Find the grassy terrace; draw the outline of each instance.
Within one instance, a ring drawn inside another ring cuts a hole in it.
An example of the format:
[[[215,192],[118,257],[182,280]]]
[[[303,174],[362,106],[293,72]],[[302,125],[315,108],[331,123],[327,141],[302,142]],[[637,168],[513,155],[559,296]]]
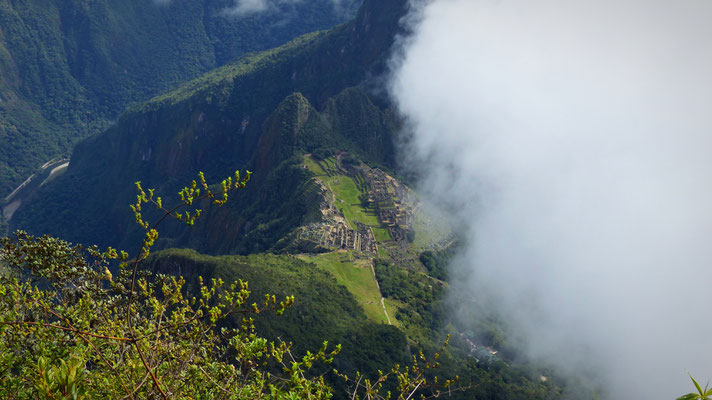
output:
[[[367,317],[372,321],[388,323],[381,304],[381,295],[371,269],[371,260],[365,259],[354,259],[350,252],[344,251],[335,252],[316,255],[303,255],[297,256],[302,260],[316,264],[318,267],[328,271],[335,277],[338,283],[345,286],[354,296],[363,309]],[[391,307],[387,304],[389,314],[393,323],[396,308]]]
[[[389,232],[387,228],[379,227],[376,227],[372,228],[376,241],[380,243],[381,242],[391,241],[392,239]]]
[[[312,157],[306,155],[303,159],[304,165],[311,171],[318,176],[324,176],[327,174],[326,173],[319,163],[315,161]]]
[[[349,222],[353,223],[357,221],[373,227],[379,227],[380,225],[378,218],[374,212],[370,212],[362,206],[359,197],[362,193],[357,187],[352,178],[344,175],[330,177],[328,184],[337,197],[336,207],[339,208]]]

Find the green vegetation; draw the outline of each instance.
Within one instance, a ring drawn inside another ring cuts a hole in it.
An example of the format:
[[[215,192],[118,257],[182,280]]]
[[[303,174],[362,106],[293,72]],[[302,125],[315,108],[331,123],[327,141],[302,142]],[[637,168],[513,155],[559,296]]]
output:
[[[426,277],[414,272],[400,268],[382,260],[377,260],[375,266],[376,277],[379,283],[382,295],[386,298],[396,300],[400,306],[394,315],[406,329],[425,329],[425,333],[416,333],[430,338],[432,334],[428,330],[436,331],[439,323],[437,313],[439,309],[439,302],[443,291],[442,287]]]
[[[0,1],[0,149],[0,197],[4,197],[46,161],[59,155],[67,155],[78,140],[105,129],[128,105],[147,100],[157,94],[250,52],[262,51],[282,44],[295,37],[339,24],[354,14],[359,4],[357,0],[342,1],[338,10],[327,0],[319,0],[290,5],[280,3],[278,12],[259,13],[238,18],[224,15],[223,10],[234,5],[231,0],[201,1],[159,5],[156,1],[133,0],[99,0],[89,3],[77,0],[69,0],[50,4]]]
[[[189,246],[202,252],[247,254],[268,250],[290,231],[315,217],[315,205],[308,201],[313,192],[308,186],[309,173],[294,162],[294,158],[323,149],[347,150],[360,159],[375,165],[392,163],[393,158],[391,133],[397,130],[398,119],[394,112],[358,86],[387,56],[404,9],[404,2],[376,2],[368,0],[356,20],[325,33],[310,35],[262,55],[254,54],[230,63],[223,68],[142,106],[135,106],[107,131],[84,141],[75,148],[70,167],[64,175],[45,185],[34,198],[28,199],[13,217],[12,226],[36,233],[49,233],[74,242],[122,245],[133,243],[139,233],[126,221],[125,205],[133,195],[125,189],[137,178],[163,192],[173,192],[198,169],[204,171],[208,179],[218,178],[225,169],[250,169],[258,172],[244,198],[220,210],[208,212],[205,224],[200,223],[189,234],[168,224],[158,245],[163,248]],[[210,233],[210,225],[229,221],[221,235]],[[322,3],[309,2],[309,9],[316,10]]]
[[[191,250],[171,249],[157,253],[146,262],[143,268],[160,273],[175,273],[179,271],[185,275],[188,282],[195,282],[199,274],[204,280],[219,279],[227,281],[238,279],[250,282],[250,290],[254,293],[270,292],[279,297],[291,294],[295,299],[294,304],[280,317],[268,314],[261,314],[254,317],[255,328],[265,338],[292,342],[295,354],[301,354],[319,347],[324,340],[342,345],[342,351],[332,364],[339,371],[351,374],[360,371],[368,376],[378,376],[378,370],[388,370],[393,364],[406,362],[406,340],[402,331],[367,318],[368,310],[361,307],[359,298],[344,286],[338,278],[323,268],[323,261],[305,257],[281,256],[262,254],[246,256],[205,256]],[[326,381],[336,389],[334,398],[342,398],[348,389],[343,380],[329,374]],[[227,324],[239,325],[241,318],[228,319]],[[316,371],[325,372],[329,369],[317,367]],[[375,286],[372,273],[368,270],[371,282]],[[196,286],[189,286],[189,290],[197,290]],[[360,269],[351,265],[347,267],[356,270]],[[338,260],[331,260],[336,265],[340,264]],[[380,318],[384,318],[381,310]]]
[[[235,327],[218,329],[218,322],[233,314],[252,315],[271,312],[280,315],[294,302],[292,296],[280,300],[268,294],[259,300],[251,299],[248,283],[240,281],[227,285],[219,279],[206,284],[199,280],[197,295],[183,295],[183,288],[186,282],[181,278],[143,273],[133,277],[128,264],[122,264],[115,275],[109,272],[110,260],[118,255],[110,250],[102,254],[95,248],[82,249],[50,237],[36,238],[20,232],[15,239],[2,238],[2,250],[7,269],[0,279],[0,366],[4,375],[0,385],[0,395],[4,398],[53,398],[76,399],[109,398],[263,398],[271,394],[272,398],[329,398],[331,390],[320,377],[307,378],[304,373],[316,362],[330,363],[338,352],[338,346],[327,349],[326,342],[313,353],[292,361],[293,354],[288,343],[266,340],[254,334],[254,325],[247,319]],[[286,369],[285,375],[293,379],[282,379],[257,365],[274,365]]]
[[[227,67],[144,106],[135,106],[107,131],[80,144],[72,155],[72,165],[65,175],[45,187],[36,199],[27,202],[14,218],[13,225],[35,232],[49,232],[76,242],[110,244],[118,237],[131,237],[121,212],[130,195],[122,189],[114,196],[107,196],[138,178],[168,192],[174,191],[179,183],[197,170],[203,170],[210,179],[226,169],[241,168],[259,170],[261,175],[256,177],[249,203],[253,204],[268,176],[286,160],[300,152],[308,153],[323,148],[349,149],[370,162],[380,163],[392,161],[391,134],[398,120],[391,111],[377,106],[359,85],[387,55],[404,9],[403,2],[369,2],[369,12],[362,11],[356,20],[323,34],[311,35],[262,56],[255,54],[230,63]],[[211,252],[252,252],[254,247],[245,240],[228,237],[231,242],[199,247]],[[234,214],[241,226],[233,228],[243,234],[266,223],[253,221],[248,214],[236,215],[245,209],[244,204],[235,207]],[[323,5],[324,0],[299,4],[309,10],[321,12],[333,9]],[[270,37],[269,24],[262,24],[259,31]],[[305,102],[321,110],[301,106],[294,108],[291,104]],[[91,188],[80,196],[75,193],[77,187]],[[221,28],[220,37],[226,29],[239,28],[240,23]],[[304,125],[299,118],[305,111],[309,118]],[[172,245],[187,245],[182,237]],[[162,74],[162,70],[153,66],[147,69]],[[348,108],[350,117],[346,120],[342,115]],[[258,250],[271,247],[260,242]],[[161,49],[174,49],[172,42]],[[288,182],[290,189],[301,186]],[[171,26],[183,28],[173,20]],[[156,6],[143,1],[142,6]],[[209,7],[220,7],[219,1]],[[288,230],[295,228],[281,223]],[[91,233],[84,229],[92,225]]]
[[[303,161],[304,163],[307,167],[314,175],[318,177],[327,175],[326,174],[326,173],[319,163],[310,156],[309,155],[305,155]]]
[[[124,117],[115,128],[80,145],[75,153],[67,173],[47,184],[36,197],[26,202],[13,218],[13,225],[34,232],[47,232],[79,242],[97,242],[107,246],[117,234],[116,225],[117,221],[122,246],[130,243],[136,236],[121,221],[122,204],[130,200],[130,194],[124,191],[108,195],[121,182],[127,186],[135,177],[157,186],[163,192],[175,191],[177,178],[197,169],[204,169],[208,178],[217,177],[217,171],[242,165],[253,165],[258,172],[246,195],[227,207],[230,211],[210,212],[206,219],[230,220],[233,225],[224,236],[212,236],[208,231],[210,223],[198,225],[188,236],[168,226],[161,248],[189,246],[208,253],[231,253],[246,254],[265,251],[271,248],[290,231],[303,224],[318,220],[319,187],[309,182],[313,172],[303,168],[303,154],[309,152],[311,146],[298,140],[302,133],[312,135],[309,142],[340,142],[358,154],[368,154],[368,149],[362,150],[349,146],[349,141],[329,129],[322,116],[310,107],[302,95],[294,94],[284,100],[271,115],[254,150],[252,161],[239,160],[240,154],[250,154],[247,140],[252,123],[247,124],[246,133],[235,142],[234,130],[242,130],[242,121],[231,121],[235,126],[224,126],[217,116],[206,118],[205,127],[193,126],[185,133],[183,126],[176,131],[174,118],[182,118],[186,111],[193,115],[194,121],[216,113],[215,108],[233,108],[213,97],[210,103],[199,106],[180,103],[169,107],[168,111],[137,111]],[[377,218],[362,208],[353,181],[345,176],[351,183],[350,187],[341,186],[355,204],[343,204],[355,219],[377,224]],[[135,119],[149,118],[153,112],[169,117],[167,121],[151,121],[151,137],[132,131]],[[117,148],[113,142],[130,131],[133,138]],[[109,161],[120,156],[126,160],[119,165]],[[79,187],[89,188],[80,195],[76,193]],[[257,77],[242,77],[250,83]],[[201,111],[202,106],[213,111]],[[258,102],[248,107],[259,107]],[[202,140],[193,140],[199,134]],[[380,238],[387,240],[387,233]],[[150,160],[144,160],[151,152]]]
[[[346,219],[352,223],[357,221],[373,227],[379,227],[380,225],[378,218],[372,210],[364,209],[358,197],[363,193],[357,187],[352,178],[344,175],[338,175],[328,178],[327,183],[337,197],[337,202],[336,207],[340,209],[344,215]]]
[[[374,236],[378,242],[382,242],[391,241],[392,239],[389,232],[387,228],[377,227],[376,228],[372,228],[373,230]]]
[[[136,203],[131,206],[137,223],[146,234],[136,258],[129,261],[128,253],[110,248],[102,254],[96,246],[86,249],[46,236],[38,239],[19,231],[14,239],[0,238],[0,367],[5,374],[0,386],[0,395],[22,398],[131,398],[320,399],[367,396],[379,398],[382,389],[413,397],[418,392],[448,390],[453,381],[440,382],[432,374],[432,364],[421,352],[422,368],[413,357],[413,364],[403,369],[398,364],[405,359],[403,334],[385,325],[368,323],[353,299],[327,272],[289,256],[207,257],[190,250],[172,250],[148,257],[158,235],[156,228],[168,216],[192,227],[202,213],[198,207],[202,198],[222,207],[233,190],[244,188],[250,176],[230,178],[215,186],[208,185],[201,172],[200,180],[180,190],[181,204],[168,210],[153,189],[144,190],[138,181]],[[351,344],[345,364],[334,361],[342,345],[330,350],[325,340],[314,353],[301,349],[316,336],[327,337],[341,333],[340,341]],[[280,293],[294,290],[302,296],[301,308],[294,306],[295,318],[275,324],[271,319],[297,304],[294,296]],[[334,365],[342,372],[332,371],[336,386],[329,386],[317,362]],[[250,301],[252,291],[261,292],[261,284],[273,288],[278,294],[264,294],[264,300]],[[149,204],[163,213],[154,225],[144,219]],[[344,374],[355,367],[368,372],[376,384],[357,371],[353,379]],[[188,279],[155,272],[186,271]],[[297,347],[284,341],[283,337],[300,339]],[[259,326],[273,340],[255,334]],[[110,269],[113,259],[120,262],[113,275]],[[226,287],[223,276],[235,282]],[[213,283],[204,285],[203,273]],[[259,315],[264,325],[254,323]],[[246,278],[258,283],[250,286]]]
[[[708,400],[712,398],[712,389],[709,388],[709,383],[705,386],[704,390],[698,383],[691,375],[690,377],[698,393],[693,392],[680,397],[676,400]]]
[[[367,317],[372,321],[382,323],[388,323],[381,304],[381,295],[372,272],[370,259],[354,259],[351,253],[344,251],[335,252],[311,256],[299,256],[300,259],[311,262],[334,276],[339,284],[344,285],[355,298],[363,309]]]
[[[396,317],[398,311],[406,306],[406,304],[398,300],[390,298],[384,298],[384,303],[392,324],[400,328],[402,326],[400,322]]]
[[[439,251],[432,251],[428,250],[421,253],[420,258],[421,263],[425,266],[430,276],[443,281],[447,280],[447,270],[450,262],[455,252],[456,248],[454,245]]]
[[[396,393],[414,394],[446,389],[451,381],[433,384],[431,361],[423,357],[423,367],[414,364],[405,369],[396,364],[406,362],[406,342],[396,328],[366,322],[354,301],[328,273],[292,257],[263,255],[246,257],[207,257],[188,250],[164,251],[148,259],[146,266],[159,271],[180,269],[192,275],[193,279],[140,270],[133,274],[129,263],[123,262],[112,274],[112,259],[127,257],[109,248],[104,254],[94,247],[86,249],[49,237],[36,238],[21,232],[14,239],[2,238],[3,272],[0,276],[0,364],[3,372],[0,393],[4,398],[158,398],[170,399],[197,398],[241,399],[346,398],[380,392],[381,385],[371,387],[362,377],[371,377]],[[329,345],[322,339],[336,334],[341,345]],[[313,353],[304,349],[311,340],[320,340]],[[281,295],[284,290],[297,290],[298,296]],[[276,288],[262,297],[264,286]],[[235,277],[235,281],[224,281],[220,276]],[[285,340],[300,340],[293,345]],[[202,279],[198,273],[210,276]]]
[[[324,32],[315,32],[302,35],[279,47],[245,55],[234,62],[210,71],[201,76],[181,85],[177,88],[159,95],[142,104],[135,105],[130,111],[146,111],[168,107],[187,100],[196,95],[210,95],[210,92],[202,93],[207,89],[223,88],[231,83],[235,78],[252,74],[262,69],[267,69],[283,60],[284,56],[295,50],[313,43],[324,36]]]
[[[327,352],[326,341],[316,353],[307,353],[298,361],[292,353],[291,345],[280,340],[269,341],[256,335],[251,316],[272,311],[281,316],[294,302],[294,296],[286,296],[280,302],[275,295],[266,294],[259,302],[251,302],[248,282],[237,280],[227,287],[219,277],[206,286],[200,277],[194,281],[196,297],[184,295],[185,279],[138,271],[139,263],[148,257],[158,235],[156,227],[168,216],[192,226],[202,212],[193,205],[200,199],[208,199],[220,207],[227,201],[229,192],[244,188],[250,176],[223,179],[219,193],[209,186],[200,173],[200,187],[195,180],[180,192],[181,203],[169,209],[164,208],[161,197],[154,197],[154,189],[144,191],[138,181],[136,203],[131,206],[137,224],[147,233],[138,254],[130,262],[128,253],[109,248],[103,254],[96,246],[85,249],[47,236],[36,238],[20,231],[15,238],[0,238],[0,296],[0,367],[3,371],[0,392],[5,398],[61,398],[86,399],[99,397],[116,398],[214,398],[218,392],[222,398],[302,398],[331,398],[331,390],[321,377],[309,378],[304,375],[318,360],[330,364],[340,348]],[[154,206],[164,214],[154,225],[144,220],[143,204]],[[218,322],[240,315],[237,323],[219,328]],[[270,363],[283,373],[292,379],[282,379],[270,372]],[[111,260],[120,260],[115,275],[110,270]]]

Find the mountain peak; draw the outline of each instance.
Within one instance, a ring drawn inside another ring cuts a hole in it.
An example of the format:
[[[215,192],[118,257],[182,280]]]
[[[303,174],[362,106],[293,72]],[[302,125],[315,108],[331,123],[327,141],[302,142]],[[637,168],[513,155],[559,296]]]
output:
[[[118,235],[125,243],[132,240],[131,229],[122,212],[134,197],[133,184],[138,179],[164,193],[174,192],[178,183],[192,178],[197,171],[203,171],[208,179],[219,179],[227,170],[248,169],[257,172],[240,204],[235,205],[232,233],[236,239],[225,246],[212,246],[232,251],[237,240],[248,241],[244,233],[264,225],[239,209],[251,206],[249,202],[267,193],[266,188],[274,192],[282,190],[281,198],[295,198],[292,187],[280,188],[288,183],[298,186],[304,181],[306,172],[300,169],[280,171],[283,177],[293,172],[293,179],[268,181],[278,167],[297,151],[311,151],[321,148],[359,150],[379,162],[393,159],[390,137],[396,125],[391,115],[373,104],[366,92],[346,89],[361,86],[371,78],[386,72],[391,49],[402,29],[400,21],[407,12],[407,0],[380,1],[366,0],[355,19],[331,30],[302,36],[279,48],[247,56],[211,72],[124,114],[112,128],[83,142],[76,147],[66,174],[21,207],[13,218],[12,225],[32,231],[48,231],[77,242],[115,243]],[[69,201],[74,197],[66,187],[89,187],[79,201]],[[56,217],[58,211],[49,204],[58,205],[71,220]],[[263,207],[256,216],[283,212],[276,208],[268,212]],[[164,238],[180,234],[167,229]],[[62,199],[52,203],[47,198]],[[281,224],[287,229],[292,222]],[[108,213],[100,210],[118,210]]]

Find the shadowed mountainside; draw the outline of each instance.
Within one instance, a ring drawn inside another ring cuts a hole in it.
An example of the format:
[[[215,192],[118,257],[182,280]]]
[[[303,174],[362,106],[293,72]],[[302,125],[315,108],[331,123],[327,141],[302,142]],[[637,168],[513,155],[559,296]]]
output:
[[[135,196],[133,182],[140,179],[146,187],[157,187],[157,193],[173,193],[200,170],[213,182],[237,169],[255,169],[254,180],[224,208],[209,210],[205,218],[189,234],[167,225],[162,229],[163,246],[190,245],[199,250],[217,253],[249,253],[263,251],[301,221],[314,201],[303,201],[311,193],[307,183],[309,172],[299,167],[298,154],[324,148],[349,150],[370,163],[393,164],[392,135],[398,123],[395,113],[367,88],[378,84],[406,8],[406,0],[384,2],[369,0],[363,6],[354,20],[330,31],[305,35],[279,48],[248,56],[211,72],[175,90],[129,110],[108,130],[79,144],[73,154],[67,173],[49,184],[34,198],[19,209],[12,221],[14,226],[36,232],[51,233],[75,242],[107,244],[135,243],[129,205]]]
[[[272,48],[302,34],[331,27],[344,21],[355,13],[360,0],[341,1],[338,8],[329,0],[279,4],[276,10],[237,17],[225,16],[224,10],[235,3],[230,0],[173,0],[169,2],[146,0],[100,0],[89,2],[74,0],[43,2],[0,0],[0,197],[4,197],[43,163],[60,154],[66,154],[77,141],[108,127],[129,104],[147,99],[249,52]]]

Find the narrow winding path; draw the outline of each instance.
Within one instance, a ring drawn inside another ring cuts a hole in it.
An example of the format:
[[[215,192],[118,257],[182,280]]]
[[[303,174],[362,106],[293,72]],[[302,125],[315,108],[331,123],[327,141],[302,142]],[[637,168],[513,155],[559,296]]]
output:
[[[381,304],[388,323],[389,325],[393,325],[388,314],[385,304],[385,300],[383,296],[381,294]],[[376,277],[374,264],[375,266],[375,260],[371,260],[371,268],[375,282],[379,292],[379,294],[381,293],[380,286]]]
[[[35,191],[41,186],[56,176],[61,170],[66,168],[69,164],[69,160],[65,159],[56,159],[56,158],[45,163],[37,173],[33,174],[29,177],[2,200],[0,198],[0,205],[4,205],[0,209],[0,216],[7,221],[11,219],[15,212],[21,205],[23,200],[30,194]]]

